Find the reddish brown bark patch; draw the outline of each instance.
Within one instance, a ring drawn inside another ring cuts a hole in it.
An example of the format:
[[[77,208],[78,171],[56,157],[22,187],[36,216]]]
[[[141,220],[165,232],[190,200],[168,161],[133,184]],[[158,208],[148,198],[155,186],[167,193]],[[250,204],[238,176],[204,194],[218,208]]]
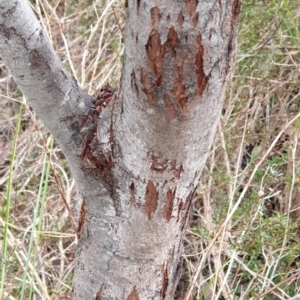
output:
[[[180,11],[178,15],[177,20],[178,25],[182,28],[183,23],[184,21],[184,17],[182,11]]]
[[[186,10],[189,15],[192,15],[196,10],[198,4],[198,0],[185,0]]]
[[[182,72],[181,68],[177,68],[176,75],[177,73],[177,78],[175,79],[172,92],[173,96],[177,99],[178,103],[179,104],[182,111],[187,103],[188,98],[186,95],[185,90],[185,86],[183,82],[182,73]]]
[[[81,206],[79,219],[77,232],[76,232],[78,239],[79,239],[83,231],[83,229],[84,225],[87,212],[85,199],[83,197],[83,200]]]
[[[155,74],[156,76],[160,71],[162,67],[165,52],[163,44],[162,46],[161,44],[161,40],[159,32],[155,29],[152,29],[151,33],[149,35],[148,41],[146,45],[146,50],[149,62],[152,70]]]
[[[176,188],[173,192],[171,189],[168,189],[166,196],[166,203],[164,209],[164,213],[163,215],[165,219],[169,222],[171,218],[173,208],[173,204],[175,196]]]
[[[99,290],[96,295],[96,299],[94,300],[102,300],[102,297],[104,289],[104,284],[102,284]]]
[[[174,49],[178,42],[178,35],[173,26],[170,28],[169,28],[167,40],[164,45],[165,47],[165,51],[171,50]]]
[[[201,97],[205,88],[207,84],[207,79],[204,73],[203,68],[203,47],[201,41],[201,37],[199,34],[196,39],[196,45],[197,49],[195,65],[195,71],[197,79],[197,94],[200,98]]]
[[[140,300],[138,293],[135,286],[134,286],[132,291],[131,292],[128,296],[126,300]]]
[[[181,199],[179,204],[178,207],[178,213],[176,221],[177,223],[179,220],[179,218],[181,214],[181,212],[183,208],[183,200]]]
[[[151,170],[161,173],[167,169],[168,165],[168,161],[165,157],[164,159],[163,156],[161,153],[157,154],[152,153],[151,156],[152,163],[150,169],[151,167]]]
[[[154,95],[152,91],[153,85],[151,84],[146,72],[145,72],[143,68],[141,68],[140,74],[140,78],[143,88],[143,90],[147,97],[147,101],[150,106],[154,101]]]
[[[157,207],[158,197],[158,192],[155,186],[152,181],[148,181],[147,188],[146,186],[145,203],[145,210],[149,220],[150,220],[152,212],[153,213],[154,213]]]
[[[174,118],[176,115],[176,111],[172,103],[171,102],[170,98],[166,93],[163,98],[164,100],[165,107],[170,118]]]
[[[168,285],[168,274],[167,265],[166,268],[163,264],[162,269],[163,273],[162,280],[162,287],[160,295],[161,295],[162,299],[165,299],[165,297]]]
[[[159,7],[155,6],[156,7],[151,8],[150,13],[151,13],[151,17],[152,25],[153,25],[159,22],[160,20],[160,12]]]

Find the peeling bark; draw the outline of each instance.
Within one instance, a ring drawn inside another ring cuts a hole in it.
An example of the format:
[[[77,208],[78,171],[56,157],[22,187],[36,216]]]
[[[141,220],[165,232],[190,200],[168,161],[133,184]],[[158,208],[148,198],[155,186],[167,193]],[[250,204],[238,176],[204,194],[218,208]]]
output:
[[[125,60],[122,83],[118,92],[105,86],[94,99],[79,88],[76,81],[66,70],[54,52],[39,23],[25,0],[3,0],[0,5],[0,54],[28,101],[59,142],[71,168],[81,202],[79,209],[77,234],[79,239],[76,251],[74,281],[74,299],[94,299],[98,300],[119,299],[135,300],[140,299],[173,299],[180,272],[181,243],[187,222],[192,198],[213,139],[223,102],[227,78],[230,71],[235,47],[240,0],[201,2],[197,0],[170,1],[140,0],[126,2],[127,14]]]
[[[157,207],[158,198],[159,194],[155,186],[152,181],[149,181],[146,188],[145,201],[145,210],[148,218],[150,221],[151,216],[155,211]]]
[[[78,228],[76,233],[78,238],[80,238],[81,234],[82,234],[85,221],[86,215],[87,215],[86,204],[85,199],[83,199],[81,205],[79,218],[78,223]]]
[[[164,217],[167,221],[168,222],[170,221],[173,209],[173,203],[175,198],[176,188],[175,188],[173,192],[170,188],[167,192],[166,199],[166,201],[164,211]]]
[[[162,67],[165,51],[165,47],[161,44],[161,40],[159,32],[155,29],[152,29],[151,33],[149,34],[148,41],[146,45],[146,51],[151,68],[155,75],[158,75]]]

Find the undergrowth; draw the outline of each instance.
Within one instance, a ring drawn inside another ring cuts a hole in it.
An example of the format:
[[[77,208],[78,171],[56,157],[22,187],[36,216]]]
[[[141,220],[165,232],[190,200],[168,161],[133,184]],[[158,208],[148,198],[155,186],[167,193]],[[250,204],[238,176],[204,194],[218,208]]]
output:
[[[190,220],[184,246],[182,277],[177,290],[176,299],[220,300],[225,299],[288,299],[300,292],[300,237],[299,232],[300,210],[299,126],[300,76],[299,68],[300,32],[299,20],[300,12],[297,1],[254,1],[244,0],[239,32],[239,48],[236,56],[235,71],[230,83],[218,131],[193,202]],[[62,152],[39,120],[28,106],[2,62],[0,61],[0,168],[1,276],[1,298],[6,299],[71,299],[73,261],[76,238],[72,230],[63,198],[71,205],[74,194],[74,184]],[[123,60],[124,3],[119,1],[44,0],[31,2],[36,13],[46,29],[56,51],[68,69],[86,91],[91,94],[107,83],[118,86]]]
[[[299,281],[300,276],[299,235],[300,207],[299,130],[299,108],[300,94],[299,83],[300,34],[299,19],[300,13],[297,1],[243,1],[242,13],[239,34],[239,47],[236,59],[235,72],[230,85],[214,144],[200,183],[193,205],[193,213],[185,243],[185,273],[183,278],[186,282],[182,287],[181,297],[185,299],[288,299],[300,292]]]

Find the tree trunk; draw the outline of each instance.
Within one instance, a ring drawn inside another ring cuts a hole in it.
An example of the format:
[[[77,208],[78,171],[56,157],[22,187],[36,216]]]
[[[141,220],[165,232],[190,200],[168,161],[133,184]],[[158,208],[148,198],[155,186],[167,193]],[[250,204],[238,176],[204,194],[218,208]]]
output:
[[[180,272],[181,243],[188,218],[190,204],[213,139],[223,103],[226,80],[230,71],[233,53],[235,46],[240,0],[198,2],[194,0],[177,1],[129,0],[127,6],[126,44],[124,69],[119,92],[114,92],[108,87],[103,88],[94,100],[78,87],[76,80],[71,77],[53,51],[46,36],[25,0],[3,0],[0,5],[0,54],[26,98],[60,144],[69,162],[80,198],[77,234],[79,238],[75,260],[74,299],[173,299]]]

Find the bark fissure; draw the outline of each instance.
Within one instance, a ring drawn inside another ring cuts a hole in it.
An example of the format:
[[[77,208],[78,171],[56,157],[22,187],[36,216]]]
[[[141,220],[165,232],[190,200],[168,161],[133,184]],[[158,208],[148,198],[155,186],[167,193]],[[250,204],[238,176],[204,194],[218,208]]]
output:
[[[162,299],[165,299],[167,289],[168,285],[168,279],[169,281],[168,275],[168,271],[167,266],[166,268],[163,264],[162,269],[162,274],[163,272],[162,281],[162,286],[161,295]]]
[[[195,65],[195,71],[197,78],[197,94],[200,98],[201,97],[207,84],[207,78],[204,73],[203,68],[203,47],[201,43],[201,35],[198,35],[196,39],[197,52],[196,56]]]
[[[158,198],[159,194],[157,189],[153,182],[149,180],[146,188],[145,199],[145,208],[146,214],[149,220],[150,220],[151,216],[156,210],[158,202]]]
[[[102,283],[99,290],[96,295],[96,299],[94,300],[102,300],[103,298],[102,297],[104,290],[105,287],[103,283]]]
[[[77,231],[76,233],[78,238],[80,238],[84,228],[85,220],[87,214],[86,203],[85,199],[82,200],[80,211],[78,225]]]
[[[152,29],[151,33],[149,35],[148,41],[146,45],[146,51],[149,61],[152,70],[156,76],[157,76],[161,69],[163,64],[163,61],[165,53],[165,49],[163,45],[161,43],[161,38],[159,33],[157,29]]]
[[[176,187],[174,190],[170,189],[168,189],[166,196],[166,201],[164,211],[164,218],[169,222],[171,218],[173,210],[173,204],[175,196],[176,191]]]

